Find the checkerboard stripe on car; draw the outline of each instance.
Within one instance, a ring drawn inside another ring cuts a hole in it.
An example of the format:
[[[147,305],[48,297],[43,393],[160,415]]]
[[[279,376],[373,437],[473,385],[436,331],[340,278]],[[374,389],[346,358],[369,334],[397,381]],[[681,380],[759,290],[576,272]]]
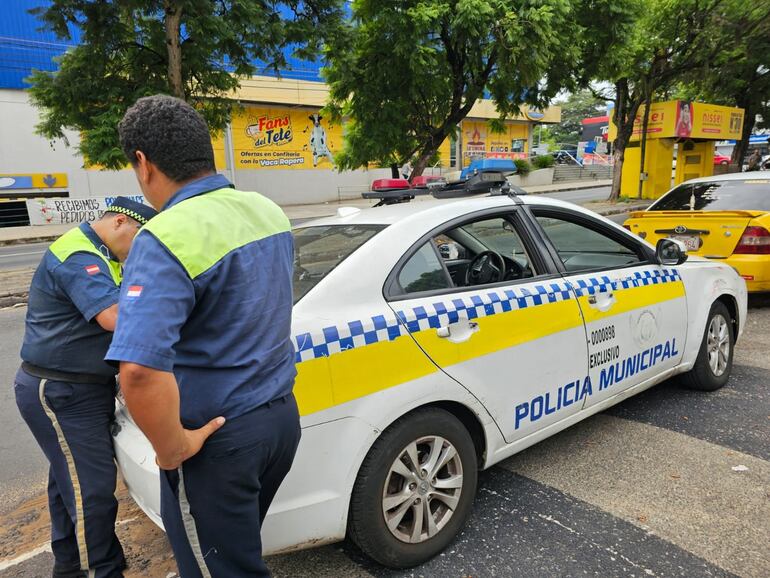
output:
[[[681,281],[678,271],[665,269],[637,272],[625,279],[613,281],[607,276],[588,277],[573,284],[574,294],[570,291],[570,283],[562,280],[556,280],[534,285],[484,291],[458,298],[437,299],[434,303],[400,310],[394,315],[392,311],[366,319],[349,321],[344,325],[324,327],[320,332],[298,334],[293,337],[295,348],[295,359],[297,363],[376,343],[394,340],[403,335],[440,327],[465,319],[469,320],[564,301],[581,296],[616,290]]]

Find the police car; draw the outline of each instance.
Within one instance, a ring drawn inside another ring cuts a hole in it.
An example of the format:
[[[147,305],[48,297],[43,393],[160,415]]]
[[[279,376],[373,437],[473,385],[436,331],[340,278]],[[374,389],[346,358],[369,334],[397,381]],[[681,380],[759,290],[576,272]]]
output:
[[[294,465],[270,509],[263,530],[264,553],[285,552],[351,538],[365,553],[384,565],[399,568],[417,565],[437,554],[452,541],[468,517],[476,493],[478,472],[589,416],[677,374],[691,388],[709,391],[723,386],[730,376],[734,346],[746,320],[746,284],[730,266],[696,257],[688,258],[681,242],[661,238],[656,248],[614,223],[580,207],[548,198],[510,194],[502,182],[481,195],[406,203],[412,194],[383,196],[384,206],[363,210],[347,209],[296,228],[293,336],[298,374],[295,389],[302,417],[302,439]],[[160,525],[159,487],[152,449],[123,407],[117,408],[116,456],[132,497]]]

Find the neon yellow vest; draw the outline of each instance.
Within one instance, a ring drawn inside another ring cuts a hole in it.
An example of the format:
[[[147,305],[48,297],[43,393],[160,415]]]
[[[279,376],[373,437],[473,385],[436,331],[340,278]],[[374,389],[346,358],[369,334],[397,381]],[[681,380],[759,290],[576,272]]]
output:
[[[112,277],[116,285],[120,285],[122,278],[122,269],[120,263],[111,260],[106,257],[96,248],[91,240],[78,227],[71,230],[66,233],[49,246],[49,250],[62,262],[75,253],[80,252],[85,252],[97,256],[108,265]]]
[[[227,187],[189,198],[163,211],[147,223],[140,232],[149,230],[177,258],[192,280],[207,271],[230,252],[249,243],[291,230],[289,220],[277,204],[256,192],[242,192]]]

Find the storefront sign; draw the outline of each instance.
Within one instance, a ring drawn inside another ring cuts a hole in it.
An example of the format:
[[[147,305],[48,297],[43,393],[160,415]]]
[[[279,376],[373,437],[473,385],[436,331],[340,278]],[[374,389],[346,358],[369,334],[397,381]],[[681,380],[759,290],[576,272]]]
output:
[[[342,148],[342,126],[333,125],[316,109],[307,109],[248,106],[232,120],[232,130],[236,169],[334,169],[334,154]]]
[[[740,139],[744,114],[743,109],[705,103],[676,100],[651,104],[648,121],[647,134],[648,138],[710,139],[719,140]],[[640,107],[634,125],[631,140],[639,140],[642,130],[644,115],[644,107]],[[610,131],[610,139],[615,137],[615,128],[612,124]]]
[[[55,188],[66,188],[68,184],[67,174],[63,173],[32,173],[30,174],[0,174],[0,190],[38,189]]]
[[[464,166],[468,166],[474,158],[507,158],[511,159],[526,158],[527,152],[528,124],[506,122],[502,132],[495,132],[490,129],[486,121],[467,121],[462,122],[463,140],[463,150]]]
[[[75,224],[83,222],[91,222],[99,220],[108,206],[117,198],[113,197],[76,199],[70,198],[60,198],[28,199],[26,203],[31,225],[66,224]],[[144,197],[140,195],[127,195],[127,198],[140,202],[145,202]]]

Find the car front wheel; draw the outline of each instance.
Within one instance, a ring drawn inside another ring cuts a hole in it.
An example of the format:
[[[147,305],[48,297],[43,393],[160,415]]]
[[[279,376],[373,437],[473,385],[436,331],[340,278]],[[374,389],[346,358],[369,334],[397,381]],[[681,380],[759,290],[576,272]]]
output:
[[[693,389],[705,391],[714,391],[725,385],[729,379],[732,367],[734,339],[732,319],[726,306],[721,302],[717,301],[712,306],[709,314],[705,332],[695,364],[691,370],[682,376],[685,385]]]
[[[349,536],[365,554],[384,565],[393,568],[407,568],[423,563],[439,553],[455,538],[469,516],[476,491],[478,467],[475,446],[465,426],[453,414],[438,408],[426,408],[408,414],[391,425],[374,443],[361,468],[352,494],[348,528]]]

